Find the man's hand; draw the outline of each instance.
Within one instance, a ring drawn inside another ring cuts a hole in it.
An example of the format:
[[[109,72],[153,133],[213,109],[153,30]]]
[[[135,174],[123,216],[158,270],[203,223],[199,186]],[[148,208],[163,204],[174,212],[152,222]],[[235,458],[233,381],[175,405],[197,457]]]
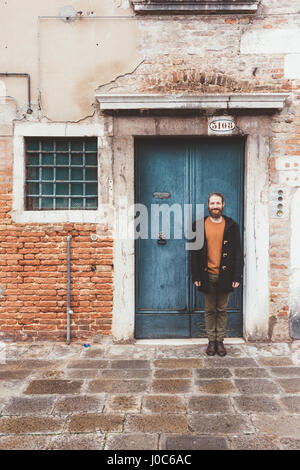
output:
[[[194,283],[196,287],[200,287],[201,285],[201,281],[195,281]]]
[[[239,282],[233,282],[232,285],[233,288],[237,288],[240,284]]]

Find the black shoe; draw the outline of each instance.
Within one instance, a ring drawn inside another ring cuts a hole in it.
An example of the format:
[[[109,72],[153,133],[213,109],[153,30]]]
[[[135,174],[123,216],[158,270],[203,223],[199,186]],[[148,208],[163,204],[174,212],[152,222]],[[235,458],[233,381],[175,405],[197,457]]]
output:
[[[227,352],[224,346],[223,341],[216,341],[216,351],[218,355],[223,357],[224,356],[228,353]]]
[[[214,356],[216,352],[216,342],[214,341],[209,341],[206,351],[206,354],[209,356]]]

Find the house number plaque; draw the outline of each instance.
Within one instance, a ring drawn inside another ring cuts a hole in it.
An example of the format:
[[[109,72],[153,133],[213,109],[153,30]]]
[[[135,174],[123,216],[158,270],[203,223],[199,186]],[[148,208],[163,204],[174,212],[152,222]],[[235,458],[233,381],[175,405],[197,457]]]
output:
[[[228,134],[232,133],[236,126],[234,119],[229,116],[224,116],[226,117],[213,117],[209,119],[208,126],[208,132],[210,135],[213,134]]]

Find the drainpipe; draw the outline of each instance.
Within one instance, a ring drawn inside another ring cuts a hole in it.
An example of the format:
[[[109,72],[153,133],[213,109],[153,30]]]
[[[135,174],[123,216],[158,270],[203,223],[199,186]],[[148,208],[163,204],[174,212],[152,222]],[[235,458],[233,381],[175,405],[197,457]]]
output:
[[[68,346],[70,343],[70,316],[73,312],[70,307],[71,284],[70,261],[70,249],[71,235],[68,235],[67,238],[67,313],[66,311],[67,317],[67,335],[66,333],[67,341],[66,340]]]
[[[28,103],[27,114],[32,114],[31,103],[31,92],[30,75],[27,73],[4,73],[0,72],[0,76],[9,77],[23,77],[27,78],[28,99]]]

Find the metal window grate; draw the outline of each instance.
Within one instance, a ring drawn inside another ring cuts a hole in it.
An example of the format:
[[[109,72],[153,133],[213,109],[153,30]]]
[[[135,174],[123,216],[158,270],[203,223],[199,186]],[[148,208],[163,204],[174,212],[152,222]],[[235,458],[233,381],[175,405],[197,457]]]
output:
[[[52,138],[26,138],[26,210],[95,210],[98,206],[98,175],[97,152],[97,138],[66,138],[62,137]]]

